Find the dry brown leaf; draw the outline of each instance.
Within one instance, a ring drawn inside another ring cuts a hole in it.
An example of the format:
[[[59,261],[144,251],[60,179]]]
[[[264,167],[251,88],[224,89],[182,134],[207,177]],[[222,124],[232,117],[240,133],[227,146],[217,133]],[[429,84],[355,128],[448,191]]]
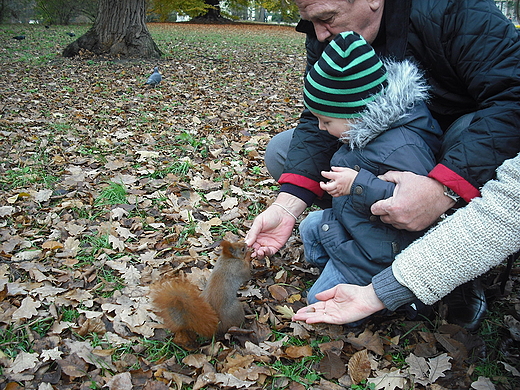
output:
[[[277,284],[273,284],[268,287],[268,289],[270,293],[273,298],[274,299],[278,301],[284,301],[289,295],[286,289],[282,286]]]
[[[131,373],[129,372],[124,372],[115,375],[109,379],[105,385],[107,387],[111,390],[132,390],[133,388],[131,377]]]
[[[339,385],[335,383],[322,378],[321,378],[317,388],[321,390],[344,390],[344,387]]]
[[[290,326],[293,330],[293,335],[303,340],[307,340],[311,337],[309,332],[301,323],[297,322],[291,322]]]
[[[9,382],[6,386],[4,390],[22,390],[25,388],[21,386],[16,382]]]
[[[289,358],[294,359],[298,359],[304,357],[308,357],[313,355],[313,351],[311,346],[309,345],[304,345],[302,346],[288,346],[285,350],[285,355]]]
[[[304,390],[307,388],[304,385],[298,382],[293,381],[289,383],[288,389],[291,390]]]
[[[339,356],[341,353],[343,349],[344,345],[344,341],[340,340],[336,340],[332,341],[319,344],[319,348],[322,353],[331,352]]]
[[[504,316],[504,322],[509,330],[510,333],[512,338],[517,341],[520,341],[520,322],[511,315],[508,315]]]
[[[325,352],[325,355],[320,362],[319,366],[319,370],[323,373],[326,379],[337,379],[341,377],[345,374],[347,370],[345,362],[341,359],[339,355],[329,350]]]
[[[63,248],[63,244],[59,242],[55,241],[47,241],[42,244],[42,249],[53,250],[55,250]]]
[[[96,317],[98,318],[88,318],[82,325],[79,329],[76,329],[76,331],[80,336],[84,336],[90,333],[95,333],[100,335],[104,335],[106,332],[106,328],[104,323],[100,317]]]
[[[64,374],[71,378],[71,380],[85,376],[87,372],[87,362],[79,357],[75,353],[71,353],[66,359],[61,359],[56,361],[59,365]]]
[[[226,357],[226,360],[223,366],[222,372],[228,372],[232,374],[235,369],[240,368],[247,368],[255,361],[255,357],[252,355],[244,355],[234,354]]]
[[[8,283],[4,284],[1,290],[0,291],[0,302],[2,302],[7,296],[8,291],[7,284]],[[0,285],[1,287],[1,282]]]
[[[348,361],[348,372],[351,379],[354,384],[357,384],[366,379],[370,376],[371,372],[371,363],[368,356],[368,352],[365,348],[364,350],[356,352]]]
[[[460,342],[450,337],[449,335],[440,333],[435,333],[435,338],[450,354],[452,356],[457,359],[467,359],[467,351],[464,345]]]
[[[210,359],[210,357],[204,354],[190,354],[183,358],[182,362],[187,365],[192,367],[199,368],[203,367]]]
[[[384,355],[384,350],[382,341],[378,333],[374,333],[367,328],[357,337],[352,333],[350,333],[347,338],[347,342],[348,342],[358,349],[362,349],[365,348],[379,355]]]

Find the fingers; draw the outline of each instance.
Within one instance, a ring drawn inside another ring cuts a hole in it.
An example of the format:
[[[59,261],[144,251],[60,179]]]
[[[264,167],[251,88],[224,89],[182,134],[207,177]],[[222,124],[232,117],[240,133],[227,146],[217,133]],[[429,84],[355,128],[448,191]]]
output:
[[[261,215],[259,215],[254,219],[253,223],[244,240],[246,244],[250,247],[254,246],[253,245],[257,240],[258,235],[261,231],[263,226],[263,221]]]
[[[342,172],[350,169],[352,168],[344,167],[337,167],[333,166],[332,168],[331,166],[331,170],[334,172]]]
[[[274,247],[256,245],[253,248],[253,252],[251,256],[260,260],[264,258],[266,256],[270,256],[277,252],[277,249],[273,248]]]
[[[326,301],[330,299],[334,298],[337,292],[339,284],[333,287],[333,288],[317,293],[315,297],[320,301]],[[323,302],[317,302],[320,303],[325,303]]]
[[[305,314],[314,313],[318,311],[319,310],[323,310],[325,306],[325,303],[321,301],[320,301],[313,304],[306,306],[302,308],[297,311],[297,314]]]
[[[314,323],[322,322],[326,322],[327,316],[325,309],[325,302],[318,302],[316,303],[299,309],[293,317],[292,320],[297,321],[304,321],[309,324]]]
[[[320,182],[320,186],[323,190],[328,192],[332,190],[336,184],[334,183],[336,182],[330,182],[324,183],[326,182]]]
[[[388,209],[391,205],[392,199],[392,197],[386,199],[380,200],[376,202],[372,205],[370,209],[372,214],[380,216],[384,216],[388,215]],[[385,222],[383,218],[380,219],[384,222]]]
[[[322,171],[321,174],[324,177],[328,179],[332,180],[338,175],[334,172],[328,171]]]
[[[384,174],[377,177],[383,180],[395,183],[398,183],[399,180],[402,176],[403,172],[395,171],[389,171]]]

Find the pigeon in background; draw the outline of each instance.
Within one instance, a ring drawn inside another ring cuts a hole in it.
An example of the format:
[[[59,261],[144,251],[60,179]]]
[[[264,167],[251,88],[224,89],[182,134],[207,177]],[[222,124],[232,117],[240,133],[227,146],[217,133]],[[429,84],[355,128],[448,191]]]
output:
[[[162,80],[162,76],[159,72],[158,67],[154,67],[154,71],[149,77],[146,83],[144,83],[150,86],[154,86],[158,85],[161,81]]]
[[[18,41],[23,40],[25,39],[25,35],[17,35],[19,36],[14,36],[13,39],[20,40]]]
[[[66,34],[71,37],[77,36],[76,35],[76,34],[72,32],[67,32]]]

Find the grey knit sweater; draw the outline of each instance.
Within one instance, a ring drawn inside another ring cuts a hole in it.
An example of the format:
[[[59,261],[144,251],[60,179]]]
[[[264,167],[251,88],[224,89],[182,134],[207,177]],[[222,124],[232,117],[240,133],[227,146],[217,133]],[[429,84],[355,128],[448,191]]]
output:
[[[497,170],[497,179],[488,182],[481,190],[482,197],[473,199],[470,203],[427,232],[423,237],[415,241],[397,256],[392,266],[373,277],[372,282],[377,295],[389,310],[394,310],[404,304],[409,303],[416,297],[424,303],[429,305],[439,300],[458,286],[484,273],[501,262],[508,256],[520,250],[520,154],[514,158],[506,161]]]

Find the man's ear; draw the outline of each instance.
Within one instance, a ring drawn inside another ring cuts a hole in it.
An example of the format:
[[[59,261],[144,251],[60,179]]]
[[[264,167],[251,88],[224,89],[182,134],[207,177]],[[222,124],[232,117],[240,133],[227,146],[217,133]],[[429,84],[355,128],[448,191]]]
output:
[[[385,0],[366,0],[368,4],[372,11],[374,11],[374,12],[378,10],[384,6]]]

